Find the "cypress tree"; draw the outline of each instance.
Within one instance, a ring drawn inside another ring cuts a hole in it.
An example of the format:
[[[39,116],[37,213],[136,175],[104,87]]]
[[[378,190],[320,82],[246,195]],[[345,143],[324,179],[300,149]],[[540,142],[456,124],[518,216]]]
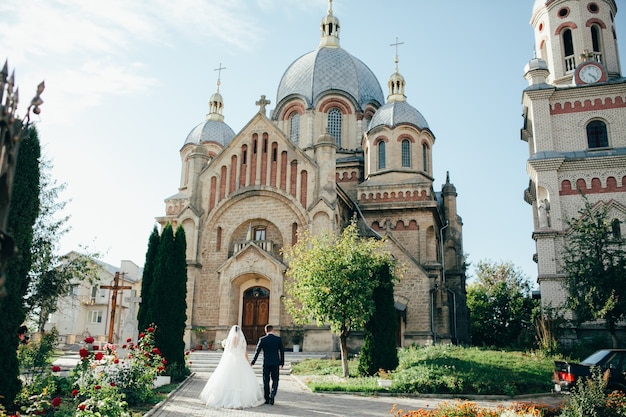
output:
[[[361,349],[358,368],[360,374],[369,376],[374,375],[381,369],[388,371],[396,369],[399,363],[396,344],[397,332],[397,315],[393,296],[394,290],[393,278],[389,265],[385,264],[378,269],[375,275],[378,279],[378,284],[373,293],[375,312],[365,325],[364,343]]]
[[[154,279],[154,273],[160,240],[160,236],[157,227],[155,225],[149,239],[145,260],[142,278],[141,295],[141,301],[138,312],[138,329],[140,332],[144,330],[154,322],[150,308],[151,292]]]
[[[13,239],[18,252],[16,256],[7,263],[5,288],[7,293],[5,297],[0,299],[0,402],[6,406],[10,406],[21,389],[21,382],[19,378],[19,365],[17,357],[18,339],[18,330],[24,321],[26,316],[24,301],[29,284],[29,272],[32,264],[31,249],[33,238],[33,227],[39,214],[40,174],[39,158],[41,153],[39,140],[37,131],[31,127],[22,136],[16,162],[13,186],[7,225],[7,232]]]
[[[170,373],[177,373],[176,369],[184,365],[184,343],[183,339],[186,317],[186,269],[185,238],[183,228],[178,228],[176,239],[174,235],[172,226],[168,223],[163,230],[158,248],[158,252],[154,272],[154,279],[151,290],[149,311],[152,311],[152,316],[156,325],[155,342],[168,362],[167,366]],[[178,375],[172,375],[173,379]]]

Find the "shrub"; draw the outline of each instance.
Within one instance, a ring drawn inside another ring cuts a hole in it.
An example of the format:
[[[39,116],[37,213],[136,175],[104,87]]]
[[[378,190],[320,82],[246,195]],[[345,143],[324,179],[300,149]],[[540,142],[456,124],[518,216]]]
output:
[[[591,377],[579,380],[573,388],[570,394],[570,400],[563,409],[559,417],[611,417],[626,416],[626,399],[623,393],[615,392],[610,394],[606,394],[608,374],[603,372],[598,368],[592,368]]]

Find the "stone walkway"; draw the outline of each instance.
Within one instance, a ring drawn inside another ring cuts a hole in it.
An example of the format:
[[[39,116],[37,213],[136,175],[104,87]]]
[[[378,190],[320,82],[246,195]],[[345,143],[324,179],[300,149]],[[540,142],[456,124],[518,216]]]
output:
[[[292,375],[281,376],[278,394],[274,405],[264,405],[254,408],[239,410],[222,409],[218,410],[208,409],[198,398],[201,391],[209,377],[211,373],[195,373],[164,401],[144,416],[154,417],[171,417],[244,416],[251,417],[274,416],[289,416],[298,417],[325,416],[342,417],[357,416],[361,417],[378,416],[392,416],[391,410],[395,404],[399,408],[406,411],[422,409],[431,410],[439,403],[443,401],[454,402],[454,399],[427,398],[386,396],[367,396],[347,394],[321,394],[313,393],[296,377]],[[563,396],[553,395],[520,399],[515,401],[505,400],[473,400],[484,407],[495,407],[499,405],[509,405],[514,402],[529,401],[548,404],[555,406],[563,400]],[[258,384],[262,384],[260,377]]]

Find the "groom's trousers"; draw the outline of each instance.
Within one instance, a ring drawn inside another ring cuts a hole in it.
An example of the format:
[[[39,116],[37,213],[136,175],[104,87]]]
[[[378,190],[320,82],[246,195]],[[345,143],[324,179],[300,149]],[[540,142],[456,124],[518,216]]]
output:
[[[264,396],[266,401],[276,396],[279,380],[279,365],[268,365],[263,367],[263,376]],[[272,382],[271,391],[270,390],[270,377]]]

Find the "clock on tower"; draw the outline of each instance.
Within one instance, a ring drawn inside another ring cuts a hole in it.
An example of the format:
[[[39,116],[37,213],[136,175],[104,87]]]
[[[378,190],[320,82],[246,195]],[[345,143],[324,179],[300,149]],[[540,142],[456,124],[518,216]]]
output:
[[[589,84],[607,81],[607,73],[603,65],[598,62],[592,61],[588,61],[580,64],[576,69],[574,75],[574,81],[576,85]]]

